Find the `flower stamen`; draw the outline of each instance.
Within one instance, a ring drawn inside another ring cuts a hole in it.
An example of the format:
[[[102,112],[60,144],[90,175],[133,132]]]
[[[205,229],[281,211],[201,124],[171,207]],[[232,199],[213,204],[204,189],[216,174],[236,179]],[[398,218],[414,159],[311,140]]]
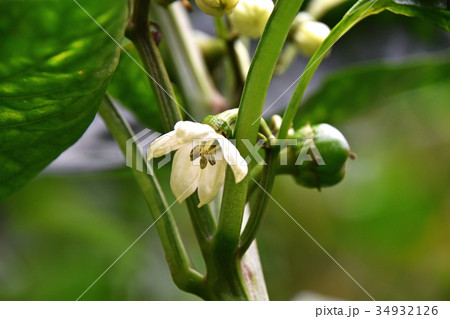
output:
[[[194,161],[195,160],[199,157],[201,156],[202,148],[202,146],[198,145],[191,150],[190,155],[190,161]]]
[[[213,167],[216,163],[216,159],[215,161],[214,153],[216,152],[217,145],[208,143],[207,143],[203,145],[198,145],[193,148],[190,153],[190,160],[193,161],[200,157],[200,168],[203,169],[207,167],[208,161]]]

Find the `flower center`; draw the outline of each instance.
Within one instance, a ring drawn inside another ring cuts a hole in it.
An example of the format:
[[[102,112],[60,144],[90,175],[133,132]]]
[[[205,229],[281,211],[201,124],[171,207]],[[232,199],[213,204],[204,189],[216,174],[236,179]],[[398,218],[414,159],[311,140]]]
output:
[[[212,166],[216,164],[216,161],[214,155],[216,151],[217,147],[217,145],[213,144],[206,144],[204,145],[198,145],[193,148],[190,153],[190,160],[193,161],[200,157],[200,168],[202,169],[206,168],[208,161]]]

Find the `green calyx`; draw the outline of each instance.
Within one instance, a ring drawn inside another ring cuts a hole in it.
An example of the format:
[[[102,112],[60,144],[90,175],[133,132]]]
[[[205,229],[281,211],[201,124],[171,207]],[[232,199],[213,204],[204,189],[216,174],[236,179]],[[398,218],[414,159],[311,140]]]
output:
[[[318,189],[334,185],[341,181],[345,174],[345,163],[349,157],[353,158],[354,156],[350,151],[349,145],[342,133],[332,126],[328,124],[319,124],[315,125],[307,125],[295,132],[293,137],[298,140],[298,144],[290,147],[289,154],[290,161],[287,163],[292,166],[288,170],[293,176],[298,184],[306,187]]]
[[[219,116],[211,115],[207,115],[202,121],[203,124],[206,124],[212,127],[217,133],[222,135],[226,137],[227,138],[231,138],[232,136],[232,130],[228,122]]]
[[[239,108],[234,108],[225,111],[216,115],[209,115],[205,117],[202,121],[203,124],[207,124],[211,126],[216,132],[223,135],[227,138],[231,138],[233,135],[233,131],[231,126],[235,124],[237,119]],[[273,133],[263,118],[260,118],[260,127],[259,136],[263,139],[267,141],[274,138]]]

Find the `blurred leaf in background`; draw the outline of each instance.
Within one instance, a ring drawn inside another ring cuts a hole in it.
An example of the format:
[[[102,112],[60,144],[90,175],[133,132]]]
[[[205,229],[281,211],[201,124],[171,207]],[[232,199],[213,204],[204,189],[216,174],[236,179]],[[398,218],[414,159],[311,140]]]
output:
[[[377,5],[385,5],[388,10],[395,13],[413,17],[418,17],[436,25],[450,33],[450,17],[449,6],[446,1],[438,0],[382,0]]]
[[[132,176],[128,170],[94,174],[66,175],[59,177],[44,176],[35,180],[0,205],[0,300],[75,300],[142,234],[152,221],[143,197]],[[80,300],[197,300],[197,297],[179,291],[173,283],[166,263],[156,229],[152,227]],[[177,204],[173,207],[177,216],[181,221],[181,231],[186,232],[188,237],[187,246],[193,246],[194,237],[187,216],[180,215],[181,206]],[[195,251],[193,255],[197,260],[201,259],[200,253]],[[166,168],[163,176],[168,176],[169,172]]]
[[[385,100],[404,92],[442,82],[450,86],[450,51],[429,55],[425,55],[419,59],[408,60],[396,63],[383,61],[372,62],[352,66],[336,72],[327,77],[320,88],[308,99],[301,106],[294,122],[294,127],[299,128],[307,122],[316,123],[326,122],[332,124],[337,123],[357,114],[380,106]]]
[[[448,300],[450,296],[450,231],[450,150],[448,52],[430,56],[426,55],[404,62],[398,57],[428,50],[419,39],[426,34],[427,40],[447,38],[414,20],[388,13],[367,19],[336,44],[331,55],[319,69],[320,79],[328,78],[319,89],[300,109],[303,116],[299,121],[330,121],[345,134],[358,159],[347,164],[347,176],[339,185],[319,192],[298,187],[289,177],[280,177],[275,184],[273,196],[349,273],[377,299],[396,300]],[[109,172],[49,175],[44,174],[0,204],[0,300],[75,300],[108,268],[153,221],[129,169]],[[311,291],[334,299],[367,300],[368,296],[272,201],[258,236],[260,253],[271,300],[289,300]],[[179,291],[172,282],[155,229],[151,229],[83,296],[82,300],[198,300],[193,296]],[[35,25],[19,24],[23,34],[32,35],[42,29],[50,35],[62,27],[69,46],[80,33],[99,36],[101,31],[73,2],[43,1],[1,1],[0,31],[9,26],[12,18],[24,14],[14,4],[33,6],[44,3],[52,4],[52,9],[26,10],[35,21]],[[142,123],[156,129],[151,107],[153,98],[145,74],[124,54],[109,91],[135,113]],[[49,99],[57,100],[66,93],[69,103],[78,96],[78,85],[85,89],[79,101],[90,98],[106,88],[107,75],[99,71],[104,62],[101,54],[75,51],[100,73],[92,73],[104,80],[94,92],[89,91],[76,73],[71,73],[69,61],[63,79],[36,86],[36,95],[25,98],[38,101],[45,88],[63,90],[49,93]],[[65,40],[48,36],[36,41],[7,36],[12,46],[2,43],[1,60],[13,54],[15,45],[40,54],[31,60],[23,59],[10,66],[29,73],[30,78],[48,76],[35,61],[59,54],[45,49],[65,51],[71,47],[57,49]],[[174,204],[174,214],[196,267],[204,269],[188,215],[182,205]],[[95,109],[88,108],[84,117],[67,115],[67,123],[44,122],[75,141],[92,119]],[[104,26],[118,26],[123,20],[112,21],[115,4],[101,0],[96,2],[79,2]],[[43,135],[44,142],[32,143],[19,151],[33,158],[41,153],[49,163],[48,153],[42,152],[50,139]],[[291,70],[293,79],[279,78],[280,91],[271,95],[274,101],[299,75],[301,63]],[[157,174],[171,204],[174,199],[170,192],[168,166]],[[0,114],[16,98],[0,87]],[[87,47],[113,48],[113,40],[92,38]],[[343,70],[356,60],[388,58],[397,57],[398,62],[375,61]],[[38,123],[27,123],[30,135],[39,137]],[[77,130],[69,130],[69,124],[76,121],[84,119]],[[326,74],[334,65],[342,69],[327,78]],[[1,78],[10,73],[0,61]],[[15,126],[7,125],[0,132],[12,132]],[[408,32],[418,30],[418,36],[407,38]],[[67,143],[53,154],[53,158],[71,143]],[[388,24],[386,20],[400,22],[401,26]],[[74,77],[70,83],[65,83],[65,76]],[[432,48],[442,48],[447,43],[443,42]],[[0,166],[0,177],[5,171],[5,166]],[[8,147],[1,139],[0,149]],[[105,144],[100,138],[96,143]]]
[[[337,261],[377,299],[396,300],[448,300],[450,296],[450,255],[449,251],[450,199],[450,134],[448,101],[450,94],[445,84],[434,84],[391,99],[381,107],[341,124],[339,128],[345,133],[358,159],[347,164],[347,176],[341,184],[320,192],[297,187],[289,176],[277,180],[273,195],[286,210],[321,243]],[[152,223],[141,195],[128,170],[109,173],[54,177],[42,176],[0,205],[0,299],[74,300]],[[270,295],[273,300],[290,300],[300,292],[313,291],[335,299],[368,300],[364,292],[272,202],[258,236],[260,251]],[[178,291],[171,280],[155,230],[151,230],[103,276],[81,300],[191,300],[196,298]],[[195,241],[188,216],[177,203],[174,212],[195,263],[200,266],[200,253],[193,249]],[[164,189],[168,191],[169,169],[164,169],[161,176]]]
[[[339,125],[358,157],[356,161],[347,164],[347,173],[344,181],[336,186],[318,192],[297,187],[290,177],[278,178],[273,195],[279,203],[365,288],[378,300],[450,300],[450,252],[448,248],[450,244],[450,165],[450,111],[448,103],[450,96],[447,83],[437,83],[393,97],[377,108]],[[283,300],[293,298],[299,292],[314,291],[335,299],[356,300],[368,300],[368,296],[273,202],[269,206],[267,216],[258,238],[267,283],[272,299]]]

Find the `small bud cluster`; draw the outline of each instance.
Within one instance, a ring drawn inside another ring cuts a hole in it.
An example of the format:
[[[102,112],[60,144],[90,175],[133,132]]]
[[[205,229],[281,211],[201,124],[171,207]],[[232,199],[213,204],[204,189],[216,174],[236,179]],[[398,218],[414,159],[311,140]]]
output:
[[[240,35],[253,38],[257,38],[261,36],[274,7],[272,0],[196,0],[197,6],[205,13],[219,18],[225,14],[229,14],[229,20],[234,31]]]
[[[259,38],[262,34],[274,7],[273,0],[195,0],[198,7],[206,13],[213,16],[218,17],[228,14],[232,29],[240,35],[252,38]],[[292,40],[296,45],[302,54],[308,57],[312,56],[330,33],[330,28],[325,24],[316,20],[317,16],[310,12],[300,12],[295,19],[292,28]],[[312,1],[310,7],[316,11],[320,8],[328,9],[339,4],[342,0]]]
[[[212,16],[219,17],[223,16],[224,14],[228,14],[232,12],[236,6],[238,4],[239,0],[195,0],[195,2],[200,9],[207,14]]]
[[[262,34],[269,18],[273,10],[274,6],[273,2],[270,0],[240,0],[234,11],[229,16],[230,22],[234,30],[238,32],[241,35],[253,38],[259,38]]]

